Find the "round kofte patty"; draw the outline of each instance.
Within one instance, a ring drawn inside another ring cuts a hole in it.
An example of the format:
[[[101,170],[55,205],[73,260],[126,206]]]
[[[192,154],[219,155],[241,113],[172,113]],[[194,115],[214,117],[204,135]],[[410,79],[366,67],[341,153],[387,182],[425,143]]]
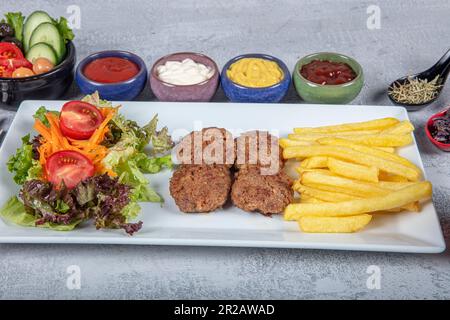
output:
[[[235,179],[231,193],[231,198],[234,205],[246,211],[251,212],[256,211],[266,215],[282,213],[285,208],[293,199],[294,193],[291,187],[292,183],[291,178],[282,171],[273,175],[261,175],[259,168],[245,168],[236,173]]]
[[[235,159],[235,147],[232,134],[224,128],[211,127],[205,128],[200,131],[194,131],[183,138],[175,147],[175,155],[180,164],[193,165],[225,165],[229,167],[233,166]]]
[[[264,174],[273,174],[278,172],[284,167],[284,162],[281,149],[278,142],[278,138],[265,131],[250,131],[242,134],[235,139],[236,155],[236,160],[235,167],[238,169],[253,167],[263,168],[272,171],[268,171]]]
[[[170,182],[170,194],[174,199],[176,204],[182,212],[190,213],[199,212],[211,212],[223,206],[226,202],[228,198],[232,181],[230,170],[225,166],[216,166],[182,165],[174,172]]]

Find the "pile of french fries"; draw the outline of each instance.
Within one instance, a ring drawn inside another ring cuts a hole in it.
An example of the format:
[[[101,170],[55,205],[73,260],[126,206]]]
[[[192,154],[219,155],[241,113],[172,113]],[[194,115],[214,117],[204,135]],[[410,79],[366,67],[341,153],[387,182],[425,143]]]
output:
[[[408,121],[400,121],[394,118],[383,118],[369,121],[311,128],[293,128],[295,132],[280,140],[280,144],[283,149],[283,158],[288,159],[299,159],[300,165],[296,168],[300,178],[294,182],[293,188],[300,194],[300,200],[287,206],[284,215],[285,220],[297,220],[303,232],[324,233],[345,233],[360,231],[371,221],[373,213],[393,213],[405,210],[420,212],[420,201],[431,197],[432,191],[431,182],[421,181],[422,173],[420,169],[407,159],[396,154],[396,148],[411,144],[414,126]]]

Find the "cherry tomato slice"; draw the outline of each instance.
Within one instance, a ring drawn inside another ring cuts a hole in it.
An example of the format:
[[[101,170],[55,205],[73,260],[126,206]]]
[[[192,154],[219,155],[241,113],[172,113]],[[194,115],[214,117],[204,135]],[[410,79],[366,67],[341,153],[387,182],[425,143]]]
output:
[[[67,137],[78,140],[85,140],[89,138],[100,125],[104,119],[99,109],[91,104],[81,101],[69,101],[63,107],[60,116],[60,128],[62,133]]]
[[[0,45],[0,58],[13,59],[24,59],[24,56],[21,50],[15,44],[7,42],[1,42]]]
[[[0,64],[8,67],[15,70],[16,69],[20,67],[24,67],[27,68],[32,69],[33,66],[31,62],[24,58],[11,58],[9,59],[0,59]]]
[[[12,75],[12,71],[8,68],[7,67],[0,64],[0,77],[3,78],[10,78]]]
[[[0,58],[0,77],[11,77],[13,72],[17,69],[21,67],[24,67],[30,69],[33,67],[32,65],[27,59],[23,58],[18,59],[14,58],[7,59],[5,58]]]
[[[68,150],[54,152],[47,160],[45,166],[48,179],[57,189],[61,184],[63,180],[65,185],[69,189],[73,188],[81,181],[94,175],[95,169],[93,163],[89,159],[79,152]]]

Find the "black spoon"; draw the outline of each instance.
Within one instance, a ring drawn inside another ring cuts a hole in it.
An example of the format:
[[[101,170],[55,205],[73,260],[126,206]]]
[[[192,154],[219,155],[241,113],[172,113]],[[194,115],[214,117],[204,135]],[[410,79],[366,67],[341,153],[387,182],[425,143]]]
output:
[[[448,50],[437,63],[430,68],[422,72],[413,75],[400,78],[396,80],[390,84],[389,88],[392,88],[394,84],[401,85],[405,83],[408,79],[413,79],[428,80],[428,83],[437,77],[435,76],[439,76],[441,86],[436,90],[438,91],[434,98],[424,103],[416,104],[410,104],[399,102],[393,99],[389,93],[388,94],[389,99],[396,105],[403,106],[409,110],[407,111],[415,111],[420,109],[430,104],[436,100],[439,96],[441,92],[447,78],[448,74],[450,70],[450,50]]]

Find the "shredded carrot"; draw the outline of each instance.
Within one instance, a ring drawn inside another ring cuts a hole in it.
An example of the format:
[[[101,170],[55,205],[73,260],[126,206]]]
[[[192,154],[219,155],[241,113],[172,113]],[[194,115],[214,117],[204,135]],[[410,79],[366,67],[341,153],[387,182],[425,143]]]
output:
[[[115,112],[110,112],[104,116],[104,120],[101,124],[95,131],[88,141],[91,145],[94,144],[94,145],[98,144],[102,142],[106,133],[107,133],[109,129],[108,129],[107,125],[111,119],[112,119],[115,114]]]
[[[42,135],[44,139],[49,140],[51,139],[51,135],[47,127],[38,119],[35,120],[34,128]]]
[[[107,148],[101,144],[109,129],[107,125],[116,113],[119,108],[99,108],[104,118],[104,119],[100,126],[96,129],[89,140],[77,140],[65,137],[62,133],[60,129],[58,116],[50,112],[45,115],[49,123],[49,127],[47,127],[38,119],[35,120],[34,128],[41,134],[41,144],[39,148],[40,158],[39,160],[42,166],[45,166],[46,160],[49,157],[55,152],[63,150],[73,150],[81,153],[91,160],[94,165],[96,172],[100,174],[107,173],[111,176],[117,175],[112,170],[104,168],[102,161],[106,156],[108,152]]]

